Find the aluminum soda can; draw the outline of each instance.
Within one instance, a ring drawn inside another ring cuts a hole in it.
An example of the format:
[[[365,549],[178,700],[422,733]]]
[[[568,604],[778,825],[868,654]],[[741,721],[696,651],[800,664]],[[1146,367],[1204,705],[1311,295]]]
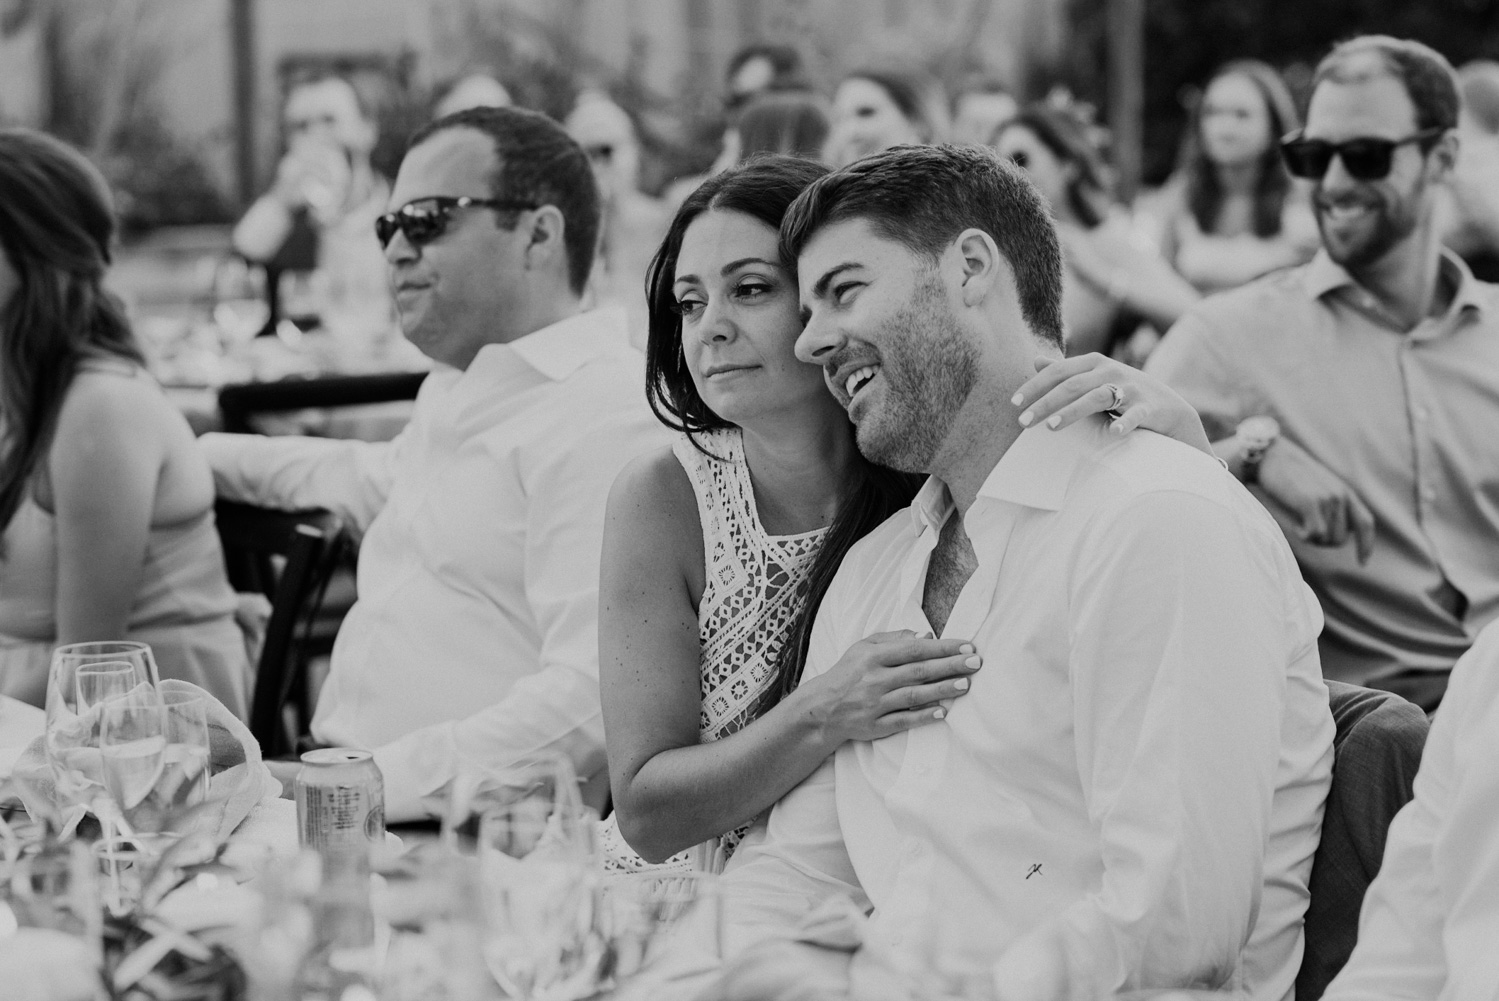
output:
[[[300,845],[316,850],[326,858],[348,855],[367,857],[370,844],[383,841],[385,831],[383,778],[369,751],[344,748],[323,748],[301,754],[302,766],[295,779],[294,792],[297,809]]]

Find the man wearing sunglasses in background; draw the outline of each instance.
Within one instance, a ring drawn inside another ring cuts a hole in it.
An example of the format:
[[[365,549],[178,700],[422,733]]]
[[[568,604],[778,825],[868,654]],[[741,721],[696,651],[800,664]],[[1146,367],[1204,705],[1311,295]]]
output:
[[[1485,624],[1499,617],[1499,358],[1499,289],[1474,279],[1457,257],[1443,250],[1433,209],[1458,155],[1458,95],[1453,71],[1443,56],[1416,42],[1367,35],[1338,45],[1318,66],[1305,129],[1282,144],[1288,170],[1310,182],[1323,248],[1313,261],[1205,301],[1171,330],[1146,366],[1196,405],[1222,456],[1278,518],[1325,613],[1321,658],[1325,677],[1393,691],[1431,712],[1442,698],[1451,668]]]
[[[386,444],[217,434],[203,437],[220,495],[265,506],[333,509],[364,535],[359,557],[358,600],[341,627],[312,725],[313,737],[327,744],[372,748],[385,778],[387,816],[400,821],[439,811],[445,789],[461,769],[497,770],[549,751],[565,754],[584,778],[603,775],[604,748],[597,679],[597,593],[605,500],[616,473],[636,455],[664,443],[664,432],[643,403],[643,359],[629,347],[623,311],[582,310],[600,219],[599,197],[587,157],[556,123],[536,112],[478,107],[442,118],[416,133],[399,170],[387,213],[376,222],[404,335],[439,365],[423,384],[411,422],[398,438]]]

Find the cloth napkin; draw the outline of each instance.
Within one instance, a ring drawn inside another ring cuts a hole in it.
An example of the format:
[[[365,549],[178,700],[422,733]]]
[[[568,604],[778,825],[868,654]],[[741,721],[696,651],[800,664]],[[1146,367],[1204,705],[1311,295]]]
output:
[[[176,692],[198,696],[205,700],[209,739],[210,788],[207,805],[189,815],[184,834],[208,834],[221,844],[262,800],[279,798],[282,788],[262,762],[259,745],[244,723],[234,716],[222,703],[200,687],[184,681],[169,679],[159,682],[159,690],[164,694]],[[82,806],[57,801],[55,780],[46,755],[45,733],[28,744],[15,765],[12,777],[24,806],[33,818],[50,818],[67,833],[72,831],[87,810]]]

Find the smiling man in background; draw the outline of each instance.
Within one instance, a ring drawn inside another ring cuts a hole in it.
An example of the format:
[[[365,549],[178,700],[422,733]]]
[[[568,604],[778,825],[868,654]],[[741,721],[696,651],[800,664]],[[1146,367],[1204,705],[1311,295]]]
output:
[[[1440,54],[1417,42],[1368,35],[1339,45],[1318,65],[1305,130],[1283,147],[1290,172],[1314,183],[1313,203],[1324,247],[1312,262],[1205,301],[1171,330],[1147,365],[1197,407],[1218,450],[1280,522],[1327,619],[1319,644],[1326,677],[1393,691],[1431,712],[1441,700],[1452,666],[1499,610],[1499,452],[1492,444],[1499,417],[1499,295],[1443,247],[1434,209],[1457,156],[1458,91],[1452,69]]]
[[[436,812],[446,786],[461,771],[494,771],[552,751],[569,756],[581,777],[601,775],[605,758],[597,676],[597,594],[605,499],[618,470],[665,435],[643,402],[643,359],[629,347],[623,312],[581,309],[599,227],[599,197],[587,157],[556,123],[535,112],[480,107],[440,119],[414,135],[378,229],[405,336],[439,366],[423,385],[410,425],[390,444],[216,434],[203,437],[220,495],[269,507],[333,509],[364,536],[358,565],[358,600],[341,627],[311,728],[323,743],[374,749],[386,783],[386,814],[397,821]]]

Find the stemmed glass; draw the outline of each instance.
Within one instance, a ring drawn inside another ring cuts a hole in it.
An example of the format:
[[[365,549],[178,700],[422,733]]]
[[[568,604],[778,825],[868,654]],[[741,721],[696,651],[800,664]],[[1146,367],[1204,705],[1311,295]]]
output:
[[[119,818],[106,791],[100,747],[100,724],[104,706],[118,700],[146,704],[157,703],[157,671],[149,647],[142,643],[121,641],[72,644],[59,647],[53,654],[46,700],[45,748],[59,799],[95,813],[106,830]]]

